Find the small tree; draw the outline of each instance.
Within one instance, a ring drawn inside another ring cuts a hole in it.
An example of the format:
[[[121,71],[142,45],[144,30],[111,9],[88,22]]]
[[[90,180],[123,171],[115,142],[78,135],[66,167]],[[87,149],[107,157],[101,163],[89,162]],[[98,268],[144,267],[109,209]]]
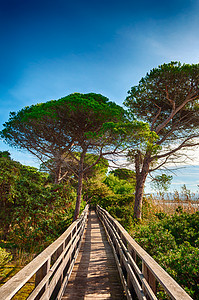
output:
[[[182,200],[187,200],[185,201],[191,200],[191,190],[187,189],[186,185],[184,183],[181,187],[181,191],[184,199]]]
[[[9,151],[0,151],[0,158],[3,158],[11,160],[11,157]]]
[[[141,219],[143,191],[145,182],[148,174],[152,171],[164,166],[168,162],[175,161],[177,157],[182,157],[184,149],[188,149],[199,144],[198,140],[199,134],[199,64],[194,65],[182,64],[175,62],[162,65],[152,70],[143,78],[142,78],[137,86],[132,87],[125,102],[131,113],[139,119],[149,123],[151,132],[154,132],[160,137],[156,140],[151,141],[151,138],[139,148],[132,148],[129,152],[129,157],[135,162],[136,176],[136,187],[134,213],[136,218]]]
[[[163,196],[163,193],[167,191],[168,190],[170,185],[173,178],[171,175],[163,174],[159,175],[156,175],[153,179],[151,184],[155,189],[156,190]]]

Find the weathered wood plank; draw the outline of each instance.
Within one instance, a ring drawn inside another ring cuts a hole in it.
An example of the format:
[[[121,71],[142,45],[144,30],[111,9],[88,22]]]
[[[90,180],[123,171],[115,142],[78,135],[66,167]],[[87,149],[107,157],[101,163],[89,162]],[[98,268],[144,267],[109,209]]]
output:
[[[124,251],[126,257],[127,257],[130,264],[134,269],[142,283],[144,288],[147,292],[151,299],[157,299],[152,295],[154,294],[152,290],[155,292],[155,278],[159,282],[170,297],[174,300],[193,300],[177,283],[149,254],[140,246],[134,240],[121,225],[118,221],[117,221],[106,211],[98,206],[97,210],[107,224],[106,224],[110,231],[110,224],[114,225],[113,226],[111,235],[117,235],[115,231],[116,230],[119,236],[117,239],[120,240],[120,244]],[[143,264],[148,271],[147,271],[150,275],[142,274],[140,272],[135,266],[133,260],[137,255],[143,263]],[[130,253],[134,253],[132,259],[130,259]],[[124,243],[127,247],[125,250]],[[124,255],[121,252],[120,255]],[[128,268],[126,266],[126,271]],[[143,279],[141,278],[143,275]]]
[[[49,272],[45,275],[46,272],[37,276],[36,288],[38,292],[45,286],[52,274],[52,272],[49,266],[51,259],[54,256],[55,252],[57,257],[60,253],[60,252],[64,253],[72,242],[71,240],[76,238],[76,234],[72,234],[72,232],[76,232],[81,224],[82,229],[84,226],[88,211],[88,204],[80,217],[80,218],[73,222],[65,232],[53,243],[48,247],[20,271],[1,287],[0,286],[0,291],[1,299],[6,300],[10,300],[20,289],[22,287],[26,284],[26,282],[44,266],[46,268],[45,264],[48,264],[48,268],[47,268]],[[58,259],[59,261],[62,257],[62,253]],[[32,295],[35,294],[38,294],[33,291]],[[66,247],[63,252],[64,245]],[[32,299],[32,296],[28,298]],[[55,263],[55,265],[59,262]]]
[[[78,256],[72,273],[64,294],[61,300],[76,299],[126,299],[120,280],[112,250],[107,240],[105,232],[94,211],[90,211],[87,226],[80,251]]]

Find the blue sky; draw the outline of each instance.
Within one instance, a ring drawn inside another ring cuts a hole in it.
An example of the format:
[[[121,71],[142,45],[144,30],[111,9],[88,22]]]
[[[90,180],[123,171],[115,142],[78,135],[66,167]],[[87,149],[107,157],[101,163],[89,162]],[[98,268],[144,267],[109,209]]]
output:
[[[18,110],[25,106],[53,99],[57,99],[74,92],[80,92],[84,93],[91,92],[100,93],[119,104],[123,103],[131,86],[136,85],[142,77],[151,69],[163,63],[175,60],[187,63],[199,63],[199,36],[198,32],[199,24],[199,1],[195,0],[139,1],[94,0],[90,1],[68,0],[0,0],[0,131],[4,122],[8,120],[9,112]],[[27,164],[35,165],[38,163],[32,157],[25,153],[16,152],[0,141],[0,150],[9,150],[13,158]]]

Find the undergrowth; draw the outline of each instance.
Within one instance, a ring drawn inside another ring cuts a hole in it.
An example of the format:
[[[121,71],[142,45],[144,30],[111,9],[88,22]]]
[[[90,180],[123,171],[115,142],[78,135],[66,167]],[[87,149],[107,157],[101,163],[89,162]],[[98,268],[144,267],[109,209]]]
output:
[[[170,215],[163,212],[155,213],[151,219],[144,223],[135,225],[131,230],[131,236],[174,278],[185,290],[193,299],[198,300],[199,298],[199,286],[198,282],[199,266],[199,212],[191,214],[185,212],[179,207],[174,214]],[[161,291],[159,294],[160,299],[167,299]]]

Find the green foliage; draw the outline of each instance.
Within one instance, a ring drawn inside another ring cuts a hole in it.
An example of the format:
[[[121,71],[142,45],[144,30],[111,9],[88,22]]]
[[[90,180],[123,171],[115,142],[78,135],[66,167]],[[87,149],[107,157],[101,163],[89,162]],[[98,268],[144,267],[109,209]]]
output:
[[[153,69],[142,78],[137,86],[133,86],[130,91],[128,91],[129,96],[126,99],[125,104],[129,109],[130,113],[134,115],[134,118],[149,123],[150,129],[159,136],[156,140],[151,139],[149,132],[148,143],[139,149],[143,153],[148,152],[146,153],[157,154],[162,153],[164,149],[164,157],[166,158],[165,146],[171,150],[170,145],[172,144],[176,144],[176,140],[183,145],[179,150],[186,146],[186,143],[183,143],[184,138],[188,140],[194,136],[191,135],[197,136],[196,128],[199,126],[198,120],[199,110],[199,64],[188,65],[177,62],[169,62],[171,63],[161,65]],[[153,156],[152,162],[156,159],[156,155]],[[160,146],[164,145],[164,148]]]
[[[128,154],[131,161],[135,163],[137,187],[136,188],[135,207],[134,211],[136,218],[141,219],[142,196],[145,182],[149,172],[158,169],[167,163],[174,162],[176,158],[175,154],[177,151],[179,157],[184,155],[182,150],[198,144],[199,112],[199,64],[187,65],[189,64],[181,64],[177,62],[170,62],[153,69],[140,80],[138,85],[131,88],[126,99],[125,104],[129,109],[129,114],[133,114],[135,119],[148,123],[150,129],[148,134],[148,138],[144,139],[139,148],[135,143],[129,144],[129,149]],[[152,136],[152,132],[156,137]]]
[[[77,184],[78,176],[78,171],[79,167],[78,164],[78,160],[80,160],[81,153],[77,152],[79,153],[73,153],[73,157],[67,154],[63,154],[61,160],[61,165],[60,163],[61,168],[60,175],[61,178],[60,182],[69,182],[74,185],[76,182]],[[91,178],[93,178],[97,176],[104,175],[107,173],[109,164],[107,159],[103,157],[101,157],[99,161],[95,164],[99,156],[94,154],[88,153],[87,153],[84,160],[83,165],[83,169],[87,169],[87,170],[84,174],[84,179],[87,180]],[[56,166],[55,162],[51,158],[40,165],[40,171],[49,173],[51,178],[52,178],[53,182],[55,181],[56,170]],[[92,169],[88,167],[92,165]]]
[[[151,124],[158,111],[158,107],[162,109],[156,121],[156,126],[168,118],[168,114],[173,108],[173,104],[175,101],[175,108],[179,107],[185,100],[188,95],[194,98],[184,106],[183,106],[173,118],[173,122],[178,120],[178,127],[176,131],[179,131],[182,127],[191,129],[193,124],[198,125],[196,118],[199,108],[198,104],[199,94],[199,64],[192,65],[184,64],[182,65],[178,62],[170,62],[172,63],[164,64],[151,70],[145,77],[141,79],[138,86],[132,87],[126,100],[125,104],[130,107],[132,111],[135,115],[143,120],[148,122]],[[172,124],[168,122],[167,129],[171,128]]]
[[[87,141],[88,145],[92,145],[96,143],[96,139],[101,138],[103,134],[102,125],[106,122],[114,122],[125,120],[125,110],[121,107],[110,101],[105,97],[101,95],[92,93],[84,94],[75,93],[62,98],[58,100],[54,100],[24,108],[17,113],[10,113],[10,119],[4,124],[4,128],[1,132],[1,136],[10,144],[17,147],[27,148],[36,154],[41,153],[52,155],[52,151],[58,151],[58,146],[62,153],[67,152],[67,148],[75,145],[79,147],[83,146],[83,141]]]
[[[72,159],[72,165],[76,167],[77,171],[70,168],[73,174],[78,177],[77,196],[76,207],[74,215],[74,220],[78,217],[81,200],[83,175],[88,172],[96,163],[99,163],[98,158],[108,154],[114,153],[115,149],[123,149],[123,134],[114,133],[104,127],[104,124],[110,122],[114,124],[121,122],[122,124],[127,122],[128,118],[125,110],[102,95],[93,93],[85,94],[75,93],[62,98],[58,100],[54,100],[24,108],[17,113],[11,113],[8,122],[4,123],[4,128],[0,133],[1,137],[9,144],[16,147],[26,149],[43,161],[49,160],[54,165],[55,175],[55,183],[59,183],[63,175],[61,169],[64,162],[63,155],[67,157],[69,164]],[[89,165],[84,168],[85,157],[87,153],[96,155],[96,161]],[[81,153],[79,159],[77,153]]]
[[[89,179],[86,183],[84,181],[84,192],[83,199],[87,202],[95,206],[100,203],[101,199],[103,199],[110,195],[113,195],[113,193],[105,183],[103,183],[103,179],[105,179],[100,177],[98,178],[93,178]]]
[[[153,219],[148,225],[137,225],[133,230],[133,236],[138,243],[151,255],[155,258],[155,259],[194,299],[199,300],[199,294],[198,275],[199,271],[199,213],[191,214],[183,213],[178,210],[175,214],[170,216],[162,213],[155,214],[158,218],[157,220]],[[164,299],[163,295],[160,299]]]
[[[161,174],[163,175],[159,175],[155,176],[153,180],[151,185],[156,189],[154,190],[161,191],[159,192],[163,191],[167,191],[170,185],[173,178],[171,175]]]
[[[103,157],[102,156],[96,165],[95,162],[97,161],[97,160],[99,156],[94,154],[88,153],[87,153],[85,157],[84,164],[84,169],[92,165],[93,167],[88,169],[85,173],[84,176],[85,179],[94,178],[102,176],[105,176],[106,172],[107,174],[109,164],[107,159]]]
[[[134,199],[134,195],[124,194],[117,194],[113,195],[109,195],[99,200],[98,204],[105,209],[115,218],[127,229],[131,228],[130,227],[133,223],[133,211]]]
[[[3,240],[7,241],[11,246],[20,248],[29,251],[39,251],[46,246],[56,238],[64,231],[71,221],[72,215],[74,208],[74,203],[75,193],[72,187],[65,185],[54,185],[48,181],[48,174],[38,172],[36,168],[24,166],[19,163],[3,157],[0,160],[0,217],[0,232]]]
[[[40,251],[46,247],[56,239],[68,227],[72,221],[72,216],[74,209],[74,201],[69,193],[70,189],[69,187],[57,186],[52,187],[46,191],[46,193],[43,192],[43,198],[39,198],[35,199],[29,197],[28,201],[24,202],[23,206],[18,205],[17,209],[13,210],[14,219],[10,227],[7,238],[11,243],[11,244],[16,246],[29,252],[36,251],[36,252]],[[71,202],[69,201],[73,201],[73,206]]]
[[[198,282],[199,264],[199,248],[194,247],[189,244],[189,242],[184,242],[183,244],[179,245],[179,247],[171,251],[168,251],[166,255],[159,256],[159,262],[167,271],[195,300],[199,299],[199,286]]]
[[[116,176],[112,173],[108,175],[104,182],[115,194],[122,194],[120,195],[130,194],[134,192],[135,190],[135,181],[132,183],[127,180],[123,179],[121,179],[117,176]]]
[[[134,172],[124,169],[115,170],[116,176],[112,172],[106,176],[104,173],[97,173],[95,177],[90,178],[86,184],[85,182],[84,193],[84,200],[90,204],[94,206],[99,205],[104,208],[124,226],[128,229],[132,224],[133,220],[132,213],[133,215],[134,196],[133,194],[135,190]],[[127,179],[120,179],[117,175],[119,174],[124,178],[125,178],[124,174],[128,174]]]
[[[169,230],[172,235],[174,236],[175,240],[178,245],[185,243],[183,242],[188,242],[194,247],[199,247],[199,211],[194,214],[189,214],[181,212],[177,213],[172,216],[168,216],[168,217],[163,219],[161,223],[165,229]]]
[[[110,174],[112,174],[117,177],[121,180],[125,180],[131,183],[135,184],[135,172],[131,170],[124,168],[120,168],[116,169],[112,171],[110,171]]]
[[[84,200],[95,207],[98,204],[105,209],[115,218],[116,218],[128,231],[135,221],[133,217],[133,213],[135,185],[135,174],[133,171],[126,169],[117,169],[112,171],[106,176],[100,176],[95,178],[89,179],[88,183],[85,188],[84,195]],[[148,218],[151,210],[152,210],[150,202],[144,199],[143,204],[143,218]]]
[[[133,220],[132,215],[133,214],[134,196],[135,187],[134,172],[126,169],[116,169],[108,174],[100,185],[100,189],[95,189],[95,195],[92,199],[91,203],[98,204],[104,208],[126,228],[128,229],[132,224]],[[99,195],[96,195],[97,190]]]
[[[140,245],[152,256],[156,259],[164,253],[165,253],[170,249],[174,249],[176,248],[176,244],[175,239],[172,235],[169,230],[165,229],[161,224],[162,223],[156,222],[158,223],[150,223],[149,227],[148,225],[143,225],[138,228],[134,234],[134,238],[138,243]]]
[[[4,158],[11,159],[9,151],[0,151],[0,158]]]

